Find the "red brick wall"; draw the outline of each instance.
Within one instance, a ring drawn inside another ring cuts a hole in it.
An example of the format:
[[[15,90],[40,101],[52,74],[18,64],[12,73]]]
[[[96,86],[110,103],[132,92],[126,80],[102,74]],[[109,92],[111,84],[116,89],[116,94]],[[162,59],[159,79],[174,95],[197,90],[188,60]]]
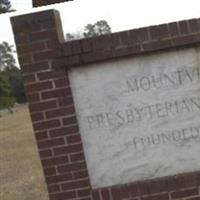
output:
[[[139,182],[92,190],[90,182],[81,139],[79,132],[73,100],[67,73],[65,68],[69,66],[102,61],[113,59],[161,50],[168,50],[171,48],[186,47],[189,45],[197,45],[200,41],[200,20],[196,19],[127,31],[94,38],[65,43],[63,38],[62,27],[60,20],[59,14],[55,9],[21,16],[18,16],[11,19],[17,48],[18,55],[26,89],[32,121],[39,152],[50,197],[51,200],[65,200],[69,199],[74,200],[175,200],[179,199],[188,200],[200,200],[200,172],[196,172],[146,181]]]
[[[33,7],[36,7],[48,5],[58,3],[70,1],[74,1],[72,0],[32,0],[32,3]]]
[[[63,54],[59,59],[54,60],[55,66],[65,66],[66,64],[71,66],[76,65],[85,64],[94,62],[103,61],[110,59],[114,59],[126,56],[134,56],[138,54],[150,53],[155,51],[168,50],[174,48],[181,48],[193,45],[196,45],[200,43],[200,19],[192,19],[190,20],[182,21],[159,25],[157,26],[153,26],[136,29],[114,33],[109,35],[105,35],[98,37],[80,40],[73,41],[64,43],[61,46]]]

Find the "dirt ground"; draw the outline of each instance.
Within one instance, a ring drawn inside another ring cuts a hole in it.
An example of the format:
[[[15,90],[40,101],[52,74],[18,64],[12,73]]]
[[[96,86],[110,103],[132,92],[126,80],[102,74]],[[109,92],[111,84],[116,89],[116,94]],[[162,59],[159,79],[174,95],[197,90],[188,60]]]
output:
[[[29,115],[27,106],[18,106],[13,114],[4,114],[0,119],[0,200],[48,200],[48,197],[45,184],[41,166],[37,150]]]

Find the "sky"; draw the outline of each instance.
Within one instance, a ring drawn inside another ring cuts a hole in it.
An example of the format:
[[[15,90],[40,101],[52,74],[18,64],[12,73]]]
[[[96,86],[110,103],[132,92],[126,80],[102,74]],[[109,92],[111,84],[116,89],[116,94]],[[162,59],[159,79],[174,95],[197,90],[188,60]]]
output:
[[[125,0],[121,1],[111,0],[76,0],[63,3],[55,4],[49,6],[45,6],[38,8],[31,8],[32,4],[32,0],[11,0],[12,8],[18,11],[8,14],[0,14],[0,42],[5,41],[9,42],[10,44],[14,44],[14,41],[11,27],[9,17],[32,12],[36,12],[41,10],[54,9],[58,10],[60,12],[63,26],[64,33],[70,32],[72,33],[76,32],[81,31],[86,24],[95,22],[103,19],[107,21],[111,27],[113,32],[131,29],[141,27],[176,21],[193,18],[200,18],[200,0],[169,0],[165,1],[159,0]]]

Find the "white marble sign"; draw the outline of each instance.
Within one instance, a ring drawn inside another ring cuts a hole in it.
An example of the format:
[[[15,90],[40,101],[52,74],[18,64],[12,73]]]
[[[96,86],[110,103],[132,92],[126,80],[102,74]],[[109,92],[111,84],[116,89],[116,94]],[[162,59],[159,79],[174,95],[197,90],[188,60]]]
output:
[[[145,55],[102,63],[72,68],[69,73],[79,125],[91,181],[92,187],[96,188],[119,184],[129,183],[140,180],[149,179],[193,171],[200,170],[200,58],[200,49],[190,48],[190,49]]]

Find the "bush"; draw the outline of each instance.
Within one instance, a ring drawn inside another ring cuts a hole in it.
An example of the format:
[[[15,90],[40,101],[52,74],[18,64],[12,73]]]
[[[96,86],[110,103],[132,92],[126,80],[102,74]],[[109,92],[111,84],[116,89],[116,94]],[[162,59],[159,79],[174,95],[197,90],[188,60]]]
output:
[[[15,99],[12,97],[0,97],[0,111],[2,109],[9,108],[13,107],[15,103]]]

